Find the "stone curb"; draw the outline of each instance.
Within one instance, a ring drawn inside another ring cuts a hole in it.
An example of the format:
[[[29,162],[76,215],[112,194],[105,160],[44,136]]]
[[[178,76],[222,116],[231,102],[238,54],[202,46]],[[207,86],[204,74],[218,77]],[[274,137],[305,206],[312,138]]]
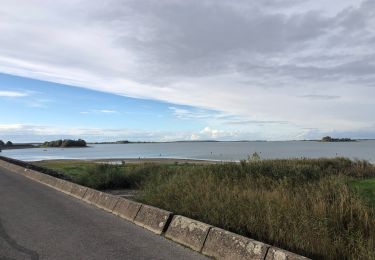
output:
[[[51,187],[55,187],[56,183],[59,180],[55,178],[48,175],[46,175],[42,176],[39,180],[40,182],[45,184]]]
[[[70,182],[60,179],[57,179],[57,180],[54,187],[58,190],[70,195],[73,188],[73,186],[74,184]]]
[[[22,175],[79,199],[110,212],[135,224],[151,231],[188,247],[205,255],[216,259],[231,260],[308,260],[310,259],[279,248],[274,247],[252,239],[185,217],[179,215],[173,216],[172,212],[136,202],[89,188],[33,170],[0,159],[0,167],[1,167]]]
[[[97,200],[95,205],[98,207],[110,212],[112,212],[118,202],[119,198],[120,197],[116,196],[102,192],[100,192],[98,196],[98,200]]]
[[[142,205],[141,203],[135,202],[127,199],[121,198],[120,198],[117,203],[117,204],[113,210],[112,213],[121,217],[129,221],[134,222],[134,220],[138,213]]]
[[[282,249],[274,247],[269,248],[266,258],[264,259],[267,260],[308,260],[308,258],[298,255]]]
[[[134,223],[147,229],[159,235],[163,233],[163,232],[169,224],[169,222],[172,216],[172,213],[168,211],[151,206],[142,204],[140,209],[134,220]]]
[[[84,196],[88,189],[88,188],[77,184],[73,184],[73,186],[70,194],[75,197],[79,199],[83,199]]]
[[[224,259],[243,260],[247,259],[256,260],[261,260],[265,259],[269,245],[256,241],[246,237],[241,236],[237,234],[215,227],[216,228],[211,228],[206,241],[203,248],[202,253],[209,256],[213,257],[216,259]]]
[[[99,194],[100,192],[90,188],[87,188],[87,189],[82,199],[84,201],[90,204],[92,204],[96,205],[96,203],[99,198]]]
[[[27,169],[23,169],[25,170],[20,174],[23,174],[28,177],[39,182],[43,179],[43,174],[32,170]]]
[[[166,232],[165,237],[191,248],[196,251],[200,252],[202,249],[208,234],[212,226],[189,218],[178,215],[173,217],[170,225],[168,227]]]

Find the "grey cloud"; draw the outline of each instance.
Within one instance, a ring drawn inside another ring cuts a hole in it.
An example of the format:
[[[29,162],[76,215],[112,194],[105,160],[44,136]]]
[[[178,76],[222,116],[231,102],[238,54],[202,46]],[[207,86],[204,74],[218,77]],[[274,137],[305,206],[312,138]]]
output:
[[[247,1],[243,0],[229,1],[197,0],[188,1],[170,0],[150,1],[120,0],[98,1],[78,0],[70,4],[59,1],[51,1],[42,5],[37,0],[23,1],[9,0],[4,3],[0,9],[4,16],[0,16],[0,71],[76,85],[124,95],[155,99],[240,116],[240,120],[230,118],[225,121],[246,121],[262,118],[264,129],[276,128],[266,121],[284,121],[303,127],[347,130],[363,128],[373,121],[374,93],[375,69],[374,61],[375,55],[375,14],[374,1],[342,1],[336,2],[287,0]],[[206,120],[210,117],[198,112],[189,116]],[[218,113],[215,119],[223,115]]]
[[[277,8],[281,8],[288,7],[300,4],[302,2],[298,0],[263,0],[262,2],[261,0],[261,5],[263,5],[267,7]]]
[[[179,76],[205,76],[236,71],[248,76],[259,78],[263,75],[278,75],[291,78],[310,79],[315,81],[330,80],[351,80],[348,75],[370,74],[374,72],[373,65],[369,64],[359,56],[355,61],[346,61],[347,56],[333,54],[329,56],[330,61],[337,64],[326,68],[327,57],[316,58],[317,54],[331,51],[322,49],[319,53],[311,54],[304,59],[315,59],[315,65],[304,65],[296,63],[292,60],[282,64],[270,62],[273,57],[281,56],[296,55],[314,42],[325,41],[323,37],[328,37],[327,48],[335,48],[330,41],[334,40],[338,48],[345,47],[344,44],[349,44],[346,48],[355,44],[342,39],[348,33],[333,33],[341,27],[349,23],[348,18],[356,13],[370,25],[368,15],[361,16],[361,10],[366,9],[367,2],[358,9],[349,9],[341,13],[336,17],[325,17],[314,11],[291,15],[286,15],[279,13],[265,13],[249,4],[249,14],[244,14],[230,8],[226,5],[215,4],[211,2],[201,5],[196,2],[181,3],[177,1],[167,4],[157,4],[149,2],[135,3],[131,6],[135,13],[147,13],[152,18],[140,25],[151,30],[158,37],[143,41],[136,40],[129,47],[141,52],[148,53],[147,57],[152,67],[149,80],[155,80],[155,74],[159,77]],[[352,23],[352,30],[357,29],[356,33],[365,31]],[[123,42],[129,45],[129,36]],[[363,42],[369,46],[372,42]],[[353,36],[355,41],[360,40]]]
[[[175,107],[169,107],[175,117],[182,119],[209,119],[219,113],[217,112],[210,111],[199,109],[191,109]]]
[[[259,125],[268,124],[289,124],[289,122],[285,121],[274,121],[256,120],[244,120],[240,121],[230,121],[226,122],[226,124],[233,125],[244,125],[255,124]]]
[[[292,51],[299,46],[322,35],[333,21],[312,11],[305,13],[288,16],[281,13],[267,13],[256,7],[251,3],[245,4],[247,12],[241,12],[233,8],[227,2],[205,1],[163,1],[159,2],[151,1],[128,1],[122,6],[126,6],[108,14],[99,16],[104,24],[115,25],[119,33],[115,42],[119,46],[130,48],[137,52],[146,65],[151,77],[157,74],[168,77],[168,73],[173,73],[173,75],[196,76],[228,71],[237,62],[241,61],[241,53],[256,55],[270,55]],[[129,22],[134,27],[129,31]]]
[[[308,95],[303,95],[299,97],[310,99],[313,100],[330,100],[339,99],[340,97],[341,96],[333,95],[323,95],[312,94]]]
[[[367,0],[362,3],[359,8],[349,8],[344,10],[339,14],[338,14],[337,18],[339,26],[346,29],[347,31],[351,31],[365,28],[369,26],[373,26],[372,21],[373,23],[375,12],[375,2],[370,0]]]

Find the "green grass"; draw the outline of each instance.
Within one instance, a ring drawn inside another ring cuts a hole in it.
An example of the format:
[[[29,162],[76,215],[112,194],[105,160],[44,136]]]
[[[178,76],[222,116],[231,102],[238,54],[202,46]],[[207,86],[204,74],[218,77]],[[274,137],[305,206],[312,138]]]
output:
[[[68,171],[77,183],[100,189],[113,188],[136,188],[140,190],[137,199],[142,202],[169,210],[237,233],[317,259],[375,259],[375,210],[374,193],[375,167],[364,161],[353,161],[341,158],[331,159],[260,160],[248,162],[208,165],[164,165],[146,164],[118,166],[108,165],[54,165],[61,170]]]
[[[103,164],[87,161],[67,160],[65,161],[47,161],[35,162],[36,165],[55,170],[68,176],[75,182],[82,185],[96,189],[102,190],[109,189],[139,189],[146,180],[150,179],[150,175],[154,173],[158,174],[165,169],[172,171],[179,169],[191,167],[191,165],[185,164],[166,164],[158,165],[149,163],[117,165]]]
[[[70,177],[74,178],[79,176],[83,174],[88,171],[89,168],[94,166],[94,162],[79,161],[71,160],[67,160],[65,161],[44,161],[33,163],[36,164],[36,165],[55,170],[61,172]]]
[[[370,205],[375,205],[375,178],[371,178],[371,179],[360,180],[352,181],[350,184],[351,187],[356,190],[363,199]]]

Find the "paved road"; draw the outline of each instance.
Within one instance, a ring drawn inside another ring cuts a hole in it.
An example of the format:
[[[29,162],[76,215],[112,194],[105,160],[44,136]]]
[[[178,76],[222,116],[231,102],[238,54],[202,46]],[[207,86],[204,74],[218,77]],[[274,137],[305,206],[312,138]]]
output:
[[[27,178],[18,174],[12,173],[0,167],[0,259],[51,259],[55,260],[62,259],[101,259],[190,259],[207,259],[201,255],[189,249],[183,247],[113,215]]]

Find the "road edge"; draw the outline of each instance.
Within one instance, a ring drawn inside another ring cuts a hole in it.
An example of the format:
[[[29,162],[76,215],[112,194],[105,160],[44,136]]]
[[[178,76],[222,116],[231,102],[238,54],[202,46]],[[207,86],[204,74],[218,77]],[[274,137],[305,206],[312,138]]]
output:
[[[204,255],[218,259],[246,259],[269,260],[308,260],[309,258],[245,237],[180,215],[175,215],[169,211],[109,194],[76,184],[66,180],[35,170],[32,164],[6,157],[0,156],[0,167],[4,168],[12,172],[20,174],[28,178],[100,208],[136,225],[140,226],[177,243],[185,246]]]

